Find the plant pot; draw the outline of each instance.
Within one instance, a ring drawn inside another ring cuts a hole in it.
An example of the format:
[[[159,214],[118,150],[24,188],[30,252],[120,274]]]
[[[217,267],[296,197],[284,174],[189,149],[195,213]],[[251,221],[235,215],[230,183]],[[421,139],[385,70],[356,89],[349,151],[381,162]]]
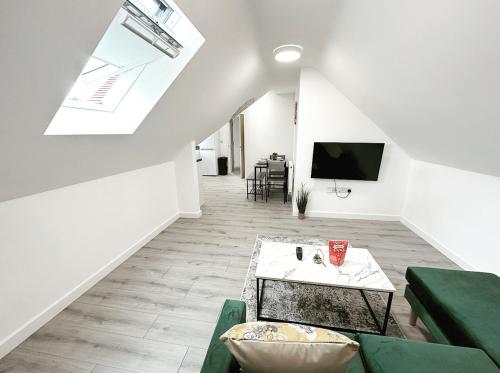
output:
[[[298,219],[303,220],[305,217],[305,213],[300,213],[299,211],[298,215]]]

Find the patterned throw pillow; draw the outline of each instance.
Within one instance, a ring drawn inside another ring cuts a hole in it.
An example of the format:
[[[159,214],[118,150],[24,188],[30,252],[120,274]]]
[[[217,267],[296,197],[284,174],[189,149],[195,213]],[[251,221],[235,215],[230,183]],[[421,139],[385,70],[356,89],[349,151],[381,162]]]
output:
[[[331,373],[344,372],[347,365],[358,352],[359,344],[343,335],[333,331],[325,329],[288,323],[252,322],[236,325],[223,334],[220,338],[231,352],[245,373],[270,372],[278,373],[307,372],[327,372]]]

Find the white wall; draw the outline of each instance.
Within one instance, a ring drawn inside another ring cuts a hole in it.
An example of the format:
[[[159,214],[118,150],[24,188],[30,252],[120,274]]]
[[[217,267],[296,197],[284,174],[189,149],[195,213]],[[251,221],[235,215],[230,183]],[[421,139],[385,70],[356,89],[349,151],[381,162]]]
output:
[[[314,69],[302,69],[300,78],[295,178],[295,192],[303,181],[312,191],[306,214],[311,216],[386,219],[399,220],[404,200],[404,195],[408,177],[409,157],[368,118],[360,111],[326,79]],[[352,194],[346,199],[337,198],[335,194],[327,193],[327,188],[333,186],[333,181],[310,178],[313,147],[314,141],[323,142],[385,142],[385,147],[378,182],[358,181],[338,181],[338,186],[352,188]],[[294,213],[298,212],[294,203]]]
[[[467,269],[491,272],[500,275],[500,192],[500,178],[420,161],[412,161],[409,183],[403,213],[403,223],[420,235],[444,253],[458,264]]]
[[[294,98],[293,94],[281,95],[271,90],[244,111],[245,170],[247,175],[253,172],[253,165],[261,158],[267,158],[274,152],[286,155],[287,159],[292,159],[293,152],[294,110]]]
[[[163,164],[95,180],[0,203],[0,357],[17,345],[153,237],[179,216],[175,169],[174,161]]]

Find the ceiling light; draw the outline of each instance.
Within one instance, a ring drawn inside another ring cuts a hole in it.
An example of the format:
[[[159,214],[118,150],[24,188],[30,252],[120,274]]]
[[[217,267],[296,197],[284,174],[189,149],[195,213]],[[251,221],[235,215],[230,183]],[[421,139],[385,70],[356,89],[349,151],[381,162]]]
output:
[[[283,45],[278,47],[273,50],[273,54],[276,61],[284,63],[294,62],[300,58],[303,50],[302,46],[290,44],[288,45]]]

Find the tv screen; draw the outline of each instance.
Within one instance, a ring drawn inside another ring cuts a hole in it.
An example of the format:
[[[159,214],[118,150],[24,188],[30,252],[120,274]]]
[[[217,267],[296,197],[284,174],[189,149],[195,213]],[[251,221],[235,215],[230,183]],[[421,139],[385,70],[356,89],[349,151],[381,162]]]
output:
[[[378,176],[384,147],[384,143],[351,143],[329,142],[315,142],[314,146],[311,175],[312,178],[333,179],[361,180],[374,181],[378,180]]]

